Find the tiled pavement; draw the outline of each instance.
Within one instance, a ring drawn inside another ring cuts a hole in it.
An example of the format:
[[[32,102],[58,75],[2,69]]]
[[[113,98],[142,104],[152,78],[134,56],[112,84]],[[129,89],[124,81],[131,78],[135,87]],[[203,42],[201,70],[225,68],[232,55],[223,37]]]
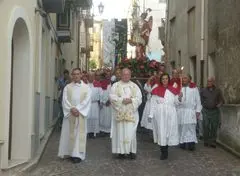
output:
[[[113,157],[111,153],[111,146],[109,137],[99,137],[95,139],[89,139],[87,146],[87,159],[83,162],[79,164],[73,164],[67,160],[60,160],[57,156],[60,132],[55,131],[51,137],[45,152],[41,160],[35,169],[28,173],[25,173],[24,176],[231,176],[235,168],[240,168],[240,159],[237,158],[218,147],[217,149],[207,148],[203,146],[201,142],[197,145],[197,150],[194,152],[184,151],[177,148],[170,148],[169,153],[169,159],[166,161],[159,160],[160,151],[158,146],[152,143],[152,140],[146,132],[138,132],[138,152],[137,159],[133,161],[131,160],[119,160]]]

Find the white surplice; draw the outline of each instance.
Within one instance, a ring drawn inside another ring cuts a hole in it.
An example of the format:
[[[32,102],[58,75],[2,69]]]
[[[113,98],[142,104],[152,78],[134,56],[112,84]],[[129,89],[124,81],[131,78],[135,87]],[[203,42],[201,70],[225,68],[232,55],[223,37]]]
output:
[[[111,88],[111,85],[109,84],[106,90],[101,90],[100,102],[101,106],[100,111],[100,116],[99,125],[100,131],[108,133],[110,133],[111,129],[112,110],[111,105],[107,106],[106,107],[106,103],[109,99],[109,96]]]
[[[88,133],[94,133],[94,135],[95,137],[98,132],[99,134],[99,125],[100,107],[99,107],[101,92],[101,88],[99,87],[94,87],[93,83],[88,83],[88,84],[91,89],[91,108],[88,115],[87,122],[87,129]]]
[[[112,118],[111,139],[112,137],[112,153],[123,154],[136,153],[137,151],[137,146],[136,133],[139,120],[139,116],[138,109],[142,101],[142,95],[140,90],[138,86],[134,83],[130,81],[127,83],[121,81],[114,83],[111,90],[110,97],[113,109]],[[131,98],[132,102],[131,104],[125,105],[122,102],[124,98]],[[119,119],[124,119],[122,118],[127,118],[125,120],[121,120]],[[125,117],[125,114],[129,114],[127,115]]]
[[[63,94],[63,99],[62,103],[64,115],[61,134],[59,148],[58,156],[62,158],[65,156],[68,156],[80,158],[83,160],[85,159],[86,142],[87,126],[87,122],[86,118],[89,112],[91,104],[91,90],[88,85],[82,82],[80,83],[71,83],[67,85],[64,89]],[[69,142],[70,140],[70,131],[73,131],[70,127],[70,123],[71,119],[75,119],[73,138],[74,136],[73,145],[71,149]],[[77,118],[72,116],[71,112],[70,111],[73,107],[77,108],[81,115],[81,117]],[[80,136],[82,136],[82,134],[80,135],[81,129],[83,132],[83,141],[85,141],[82,145],[81,143]],[[83,150],[81,151],[80,146],[84,146]],[[78,119],[82,117],[82,120]],[[83,122],[83,124],[81,123],[79,122]],[[80,128],[85,127],[82,129]]]
[[[144,89],[147,93],[147,99],[144,109],[141,122],[141,126],[147,129],[153,130],[153,126],[151,121],[148,120],[150,112],[151,106],[151,93],[153,89],[157,86],[156,84],[153,86],[149,85],[146,83],[145,82]]]
[[[178,103],[177,96],[175,95],[167,89],[165,93],[164,98],[156,95],[152,95],[151,102],[151,108],[149,117],[152,118],[153,127],[153,131],[154,143],[156,143],[161,146],[171,146],[178,145],[179,143],[178,122],[176,108],[176,104]]]
[[[198,112],[200,113],[202,108],[200,98],[199,92],[197,87],[195,88],[191,88],[187,86],[188,87],[182,87],[182,91],[183,95],[182,100],[178,106],[177,107],[178,121],[179,127],[180,143],[186,143],[193,142],[197,143],[196,128],[197,120],[196,116],[196,112]]]

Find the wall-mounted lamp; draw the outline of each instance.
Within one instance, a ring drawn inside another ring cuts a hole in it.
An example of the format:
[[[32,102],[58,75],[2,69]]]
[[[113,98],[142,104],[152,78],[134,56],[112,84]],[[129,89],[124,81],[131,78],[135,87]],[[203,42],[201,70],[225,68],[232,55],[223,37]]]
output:
[[[98,6],[99,13],[102,14],[104,10],[104,4],[103,6],[102,1]]]

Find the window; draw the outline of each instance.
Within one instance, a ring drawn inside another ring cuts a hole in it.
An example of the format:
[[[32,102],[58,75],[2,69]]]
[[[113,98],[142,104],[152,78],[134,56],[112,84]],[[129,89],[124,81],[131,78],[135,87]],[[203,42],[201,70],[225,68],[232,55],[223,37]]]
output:
[[[166,0],[159,0],[159,3],[166,3]]]
[[[176,32],[175,34],[176,30],[175,25],[176,19],[175,17],[171,19],[170,22],[170,28],[169,41],[169,45],[170,47],[169,52],[169,56],[170,60],[175,60],[176,62]]]
[[[196,45],[195,38],[195,17],[196,19],[195,14],[195,7],[191,8],[188,12],[188,47],[189,55],[195,55],[195,49],[196,51],[195,43]]]
[[[57,23],[58,21],[57,27],[63,29],[69,29],[70,27],[70,11],[69,9],[67,10],[63,13],[57,15]]]
[[[178,53],[178,65],[181,66],[181,50],[179,50]]]
[[[208,77],[215,77],[216,76],[215,65],[215,53],[213,53],[209,55],[208,58]]]
[[[171,61],[170,63],[172,68],[173,69],[177,68],[176,67],[175,61]]]
[[[192,77],[192,81],[195,82],[197,81],[197,71],[196,68],[197,70],[196,63],[196,59],[197,61],[196,56],[194,56],[190,58],[190,74]]]

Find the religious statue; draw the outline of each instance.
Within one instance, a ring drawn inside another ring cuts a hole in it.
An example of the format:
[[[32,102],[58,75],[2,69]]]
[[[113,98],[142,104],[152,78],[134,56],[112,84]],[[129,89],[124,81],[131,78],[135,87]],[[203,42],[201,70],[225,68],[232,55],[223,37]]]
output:
[[[136,58],[138,59],[142,59],[146,57],[146,47],[148,44],[150,34],[152,29],[153,18],[151,15],[148,19],[148,13],[152,11],[151,10],[149,7],[145,12],[140,15],[140,17],[135,17],[136,15],[133,10],[133,26],[131,34],[131,39],[129,40],[129,44],[133,46],[136,46]]]

